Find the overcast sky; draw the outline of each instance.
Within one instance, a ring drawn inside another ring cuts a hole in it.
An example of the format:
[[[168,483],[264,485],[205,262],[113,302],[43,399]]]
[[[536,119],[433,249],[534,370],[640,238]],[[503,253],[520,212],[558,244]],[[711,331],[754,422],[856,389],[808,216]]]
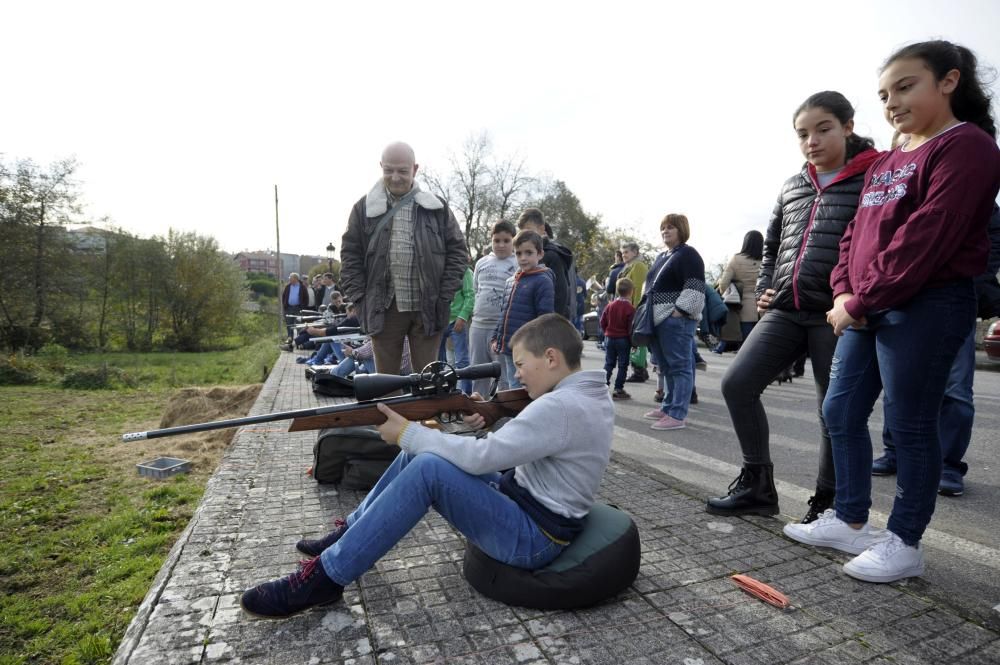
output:
[[[279,186],[282,251],[323,255],[328,241],[339,247],[350,208],[377,181],[383,145],[398,139],[413,144],[420,164],[443,171],[447,155],[472,134],[489,131],[497,153],[523,155],[530,170],[564,180],[589,212],[657,243],[659,221],[666,212],[684,212],[692,222],[691,244],[712,264],[738,251],[745,231],[764,228],[781,184],[803,164],[791,123],[792,112],[811,93],[825,89],[841,90],[857,107],[857,130],[886,148],[892,131],[882,117],[876,92],[879,66],[898,45],[930,38],[946,38],[973,48],[984,63],[1000,67],[1000,2],[993,0],[866,2],[614,2],[274,2],[65,2],[2,0],[3,101],[0,105],[0,152],[5,160],[29,157],[40,163],[75,155],[88,217],[110,217],[115,224],[140,235],[165,234],[170,227],[213,235],[226,251],[275,248],[273,186]]]

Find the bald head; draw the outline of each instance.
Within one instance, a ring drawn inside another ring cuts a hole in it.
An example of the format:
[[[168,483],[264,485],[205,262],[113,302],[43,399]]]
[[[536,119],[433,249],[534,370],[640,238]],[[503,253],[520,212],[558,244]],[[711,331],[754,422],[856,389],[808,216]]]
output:
[[[415,165],[415,153],[411,146],[403,142],[395,142],[388,145],[383,151],[381,157],[381,162],[392,161],[406,161]]]
[[[386,188],[392,195],[398,197],[406,194],[412,187],[418,166],[415,162],[415,154],[413,150],[408,144],[401,142],[396,142],[387,146],[383,151],[380,163],[383,171],[383,181]]]

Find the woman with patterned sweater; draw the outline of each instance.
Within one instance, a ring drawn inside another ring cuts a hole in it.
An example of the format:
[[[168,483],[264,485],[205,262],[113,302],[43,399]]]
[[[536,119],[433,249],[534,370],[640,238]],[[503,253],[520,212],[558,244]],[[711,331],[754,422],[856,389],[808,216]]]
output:
[[[825,91],[810,96],[793,114],[793,124],[805,162],[800,172],[784,183],[766,232],[763,259],[756,287],[757,309],[763,314],[722,379],[722,390],[744,457],[743,469],[725,496],[707,499],[707,512],[722,515],[776,515],[779,509],[770,455],[768,422],[760,396],[772,379],[808,351],[812,363],[821,431],[819,470],[814,494],[803,523],[811,522],[832,505],[836,486],[830,438],[821,411],[829,382],[830,368],[837,339],[825,316],[834,304],[829,275],[838,262],[840,240],[856,212],[866,170],[878,156],[871,140],[853,133],[854,108],[839,92]]]
[[[692,340],[702,315],[705,299],[704,262],[696,250],[686,244],[691,232],[687,216],[679,214],[667,214],[660,224],[661,237],[667,249],[657,257],[646,278],[644,294],[651,306],[654,326],[654,338],[648,346],[667,387],[660,407],[647,413],[643,417],[656,421],[650,428],[657,430],[675,430],[686,428],[686,418],[694,383],[694,355],[692,351]]]

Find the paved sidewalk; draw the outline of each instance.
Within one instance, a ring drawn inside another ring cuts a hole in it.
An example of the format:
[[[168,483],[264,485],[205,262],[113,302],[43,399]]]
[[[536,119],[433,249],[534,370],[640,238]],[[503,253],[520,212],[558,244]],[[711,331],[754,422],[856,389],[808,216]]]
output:
[[[303,473],[310,463],[315,432],[284,433],[286,422],[241,429],[209,484],[200,507],[173,550],[127,632],[113,662],[117,665],[147,665],[163,663],[346,664],[468,663],[525,665],[545,663],[747,664],[754,663],[1000,663],[1000,634],[929,598],[926,582],[916,581],[874,586],[853,580],[840,571],[847,555],[801,546],[782,537],[778,520],[710,517],[681,482],[617,453],[602,484],[601,499],[629,512],[640,529],[643,553],[641,571],[633,586],[616,599],[589,610],[547,612],[504,606],[473,591],[460,575],[464,540],[433,511],[373,570],[346,590],[344,602],[282,621],[257,620],[241,613],[238,595],[249,586],[293,571],[300,557],[293,545],[304,534],[321,534],[356,505],[363,495],[316,484]],[[292,353],[281,356],[252,411],[256,414],[318,405]],[[789,596],[793,607],[781,611],[740,592],[727,577],[739,571],[771,584]]]

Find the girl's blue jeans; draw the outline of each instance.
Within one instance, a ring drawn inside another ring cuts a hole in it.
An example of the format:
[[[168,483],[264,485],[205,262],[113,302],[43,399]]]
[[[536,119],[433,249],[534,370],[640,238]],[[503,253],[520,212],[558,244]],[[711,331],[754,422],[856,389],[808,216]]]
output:
[[[689,408],[691,393],[694,387],[694,355],[692,351],[692,340],[697,328],[697,322],[686,317],[675,317],[671,316],[655,326],[655,337],[649,346],[665,382],[665,395],[660,410],[678,420],[685,420]]]
[[[975,321],[976,301],[971,280],[960,280],[944,286],[924,289],[904,305],[868,316],[865,328],[847,330],[837,343],[830,373],[830,381],[822,409],[832,444],[836,478],[836,514],[841,520],[851,523],[867,523],[871,501],[872,447],[867,420],[879,395],[884,391],[883,405],[886,426],[896,447],[897,469],[895,498],[887,527],[909,545],[917,545],[932,516],[941,470],[939,415],[950,370]]]
[[[359,578],[411,530],[432,507],[471,542],[492,558],[519,568],[536,569],[548,564],[565,549],[547,537],[517,504],[498,489],[499,472],[473,476],[443,458],[430,453],[415,455],[401,452],[361,503],[347,518],[348,529],[337,542],[322,553],[321,561],[327,575],[339,584],[346,585]]]

